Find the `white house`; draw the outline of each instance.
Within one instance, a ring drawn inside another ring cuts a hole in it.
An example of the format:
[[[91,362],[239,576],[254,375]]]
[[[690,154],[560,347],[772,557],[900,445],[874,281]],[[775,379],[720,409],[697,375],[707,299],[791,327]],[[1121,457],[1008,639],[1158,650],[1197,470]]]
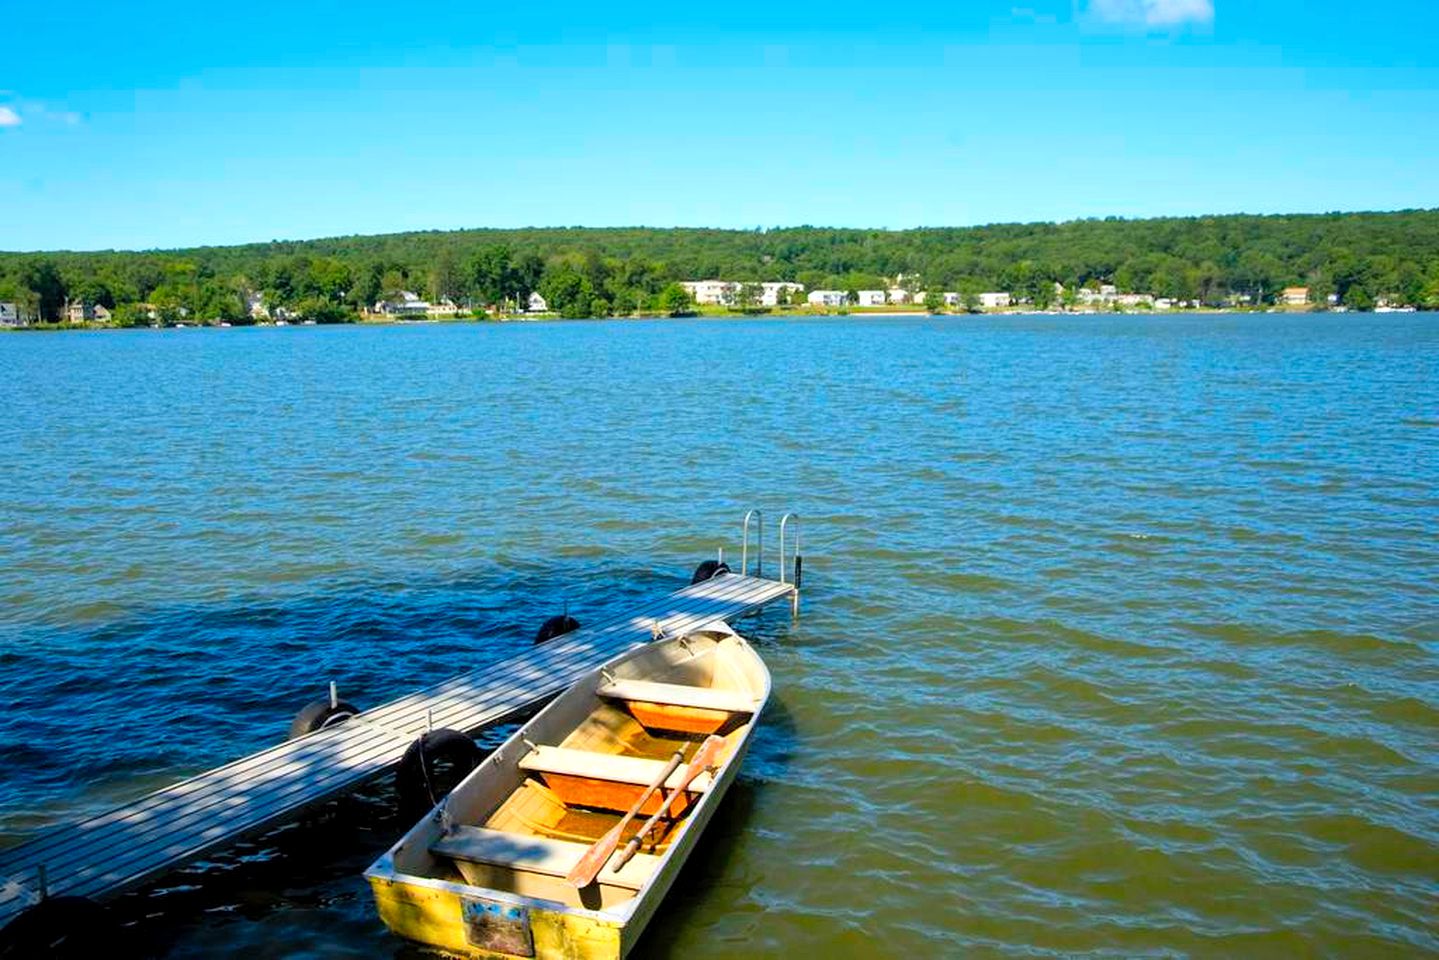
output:
[[[431,306],[428,302],[422,300],[414,293],[410,291],[399,291],[397,299],[378,301],[375,305],[374,312],[389,316],[423,316],[428,314]]]
[[[836,307],[846,305],[846,291],[832,290],[816,290],[810,292],[807,297],[808,303],[815,306]]]
[[[923,294],[911,294],[911,292],[900,287],[891,287],[887,292],[887,301],[892,304],[905,304],[913,302],[918,303],[922,302],[923,298]]]
[[[944,304],[950,307],[956,307],[961,305],[963,299],[959,293],[950,291],[939,294]],[[930,295],[928,292],[914,292],[907,295],[911,298],[911,302],[917,305],[923,305]]]
[[[270,312],[264,303],[263,295],[259,292],[249,291],[244,294],[246,312],[253,320],[269,320]]]
[[[439,303],[429,305],[426,310],[426,315],[434,317],[440,317],[444,316],[453,317],[458,313],[458,307],[453,301],[446,297],[441,299]]]
[[[526,312],[537,313],[548,312],[549,308],[548,304],[544,297],[537,291],[532,291],[528,298],[526,306]]]
[[[740,285],[734,282],[717,280],[705,280],[701,281],[684,281],[680,283],[691,296],[696,304],[729,305],[734,303]]]
[[[858,305],[867,307],[880,306],[884,306],[887,302],[885,290],[861,290],[856,293],[858,293]]]
[[[1012,295],[1008,292],[986,292],[979,294],[979,300],[980,304],[983,309],[997,309],[1006,308],[1012,305]]]
[[[32,319],[28,312],[15,302],[0,302],[0,326],[16,327],[28,325]]]
[[[803,292],[805,287],[801,284],[790,282],[765,282],[761,284],[762,292],[760,303],[764,306],[770,307],[779,306],[781,297],[793,292]]]

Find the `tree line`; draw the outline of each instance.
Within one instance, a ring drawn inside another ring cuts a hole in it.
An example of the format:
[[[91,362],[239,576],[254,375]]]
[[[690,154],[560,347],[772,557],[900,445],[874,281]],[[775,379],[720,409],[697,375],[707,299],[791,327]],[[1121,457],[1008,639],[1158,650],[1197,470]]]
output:
[[[1362,311],[1382,301],[1439,310],[1439,210],[1385,213],[1096,220],[896,231],[803,227],[751,231],[680,228],[543,228],[409,233],[142,252],[0,253],[0,301],[15,301],[47,322],[59,320],[67,300],[107,306],[120,324],[181,318],[248,322],[247,295],[261,295],[266,305],[325,322],[353,319],[359,310],[405,290],[472,309],[515,309],[537,290],[557,313],[574,317],[681,311],[689,304],[679,280],[719,278],[748,284],[769,280],[798,282],[808,289],[883,289],[899,275],[912,290],[959,292],[968,299],[981,290],[1005,290],[1040,307],[1053,302],[1056,282],[1068,289],[1109,282],[1123,291],[1217,306],[1242,298],[1257,305],[1273,303],[1285,286],[1308,286],[1315,304],[1334,301]]]

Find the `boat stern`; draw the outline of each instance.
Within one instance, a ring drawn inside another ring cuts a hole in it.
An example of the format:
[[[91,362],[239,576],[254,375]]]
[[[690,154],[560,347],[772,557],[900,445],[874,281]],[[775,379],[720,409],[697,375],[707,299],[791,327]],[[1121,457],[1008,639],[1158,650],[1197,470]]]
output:
[[[517,897],[479,895],[480,891],[452,884],[401,877],[387,869],[387,855],[366,872],[383,923],[396,935],[470,958],[528,958],[563,957],[567,960],[620,960],[623,954],[622,924],[571,911],[558,904],[548,910],[542,903]]]

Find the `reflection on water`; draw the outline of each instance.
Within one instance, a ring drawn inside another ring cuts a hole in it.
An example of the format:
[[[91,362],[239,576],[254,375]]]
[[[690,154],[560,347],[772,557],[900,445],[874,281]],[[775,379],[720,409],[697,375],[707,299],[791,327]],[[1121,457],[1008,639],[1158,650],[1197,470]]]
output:
[[[1412,955],[1439,950],[1432,919],[1439,852],[1434,776],[1439,729],[1436,639],[1439,326],[1418,317],[957,318],[270,329],[0,337],[10,413],[0,424],[0,558],[0,842],[8,843],[279,739],[293,712],[336,679],[345,698],[368,705],[474,666],[497,668],[563,605],[590,622],[674,587],[720,544],[737,551],[738,517],[749,505],[804,514],[807,590],[800,621],[777,609],[745,625],[771,663],[777,696],[740,779],[638,952],[654,956],[978,954]],[[146,942],[165,956],[425,956],[386,935],[358,872],[398,834],[383,784],[312,819],[187,870],[120,904]]]

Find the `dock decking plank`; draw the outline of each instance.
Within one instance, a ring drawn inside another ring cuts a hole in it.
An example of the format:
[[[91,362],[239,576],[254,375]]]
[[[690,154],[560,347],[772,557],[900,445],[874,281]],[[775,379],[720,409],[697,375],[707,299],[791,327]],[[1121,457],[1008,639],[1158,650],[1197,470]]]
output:
[[[72,825],[50,829],[27,842],[0,852],[0,926],[33,901],[38,891],[38,868],[45,866],[50,894],[102,897],[118,894],[228,843],[269,830],[309,806],[328,800],[392,768],[433,716],[434,725],[476,732],[536,707],[609,658],[650,639],[656,621],[667,634],[686,632],[713,620],[732,620],[792,593],[788,584],[728,573],[685,588],[631,613],[564,635],[508,661],[464,673],[365,712],[354,721],[265,749]]]

